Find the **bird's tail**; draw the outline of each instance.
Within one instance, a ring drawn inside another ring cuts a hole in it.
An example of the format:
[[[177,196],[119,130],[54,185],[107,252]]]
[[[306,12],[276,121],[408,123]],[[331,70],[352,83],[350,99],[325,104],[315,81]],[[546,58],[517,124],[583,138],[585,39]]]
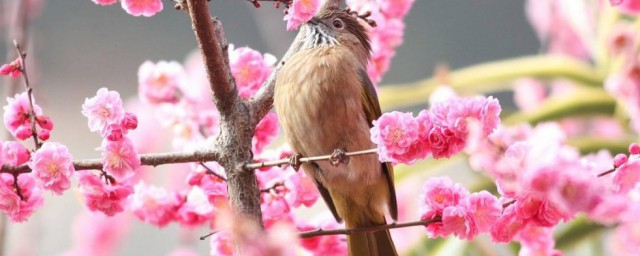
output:
[[[381,231],[355,233],[348,236],[347,240],[349,253],[350,256],[393,256],[397,254],[393,241],[388,230],[379,230]]]

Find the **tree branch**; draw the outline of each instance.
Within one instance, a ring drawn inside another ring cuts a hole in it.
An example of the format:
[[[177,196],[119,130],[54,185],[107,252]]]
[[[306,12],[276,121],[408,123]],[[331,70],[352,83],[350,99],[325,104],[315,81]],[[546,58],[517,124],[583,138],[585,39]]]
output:
[[[29,116],[31,123],[32,133],[32,137],[34,141],[35,147],[36,150],[40,148],[41,144],[39,141],[37,134],[36,115],[34,110],[33,95],[32,89],[30,85],[26,68],[25,58],[27,54],[21,50],[20,46],[16,40],[14,40],[13,43],[16,51],[20,60],[20,66],[19,68],[24,81],[24,86],[27,93],[27,96],[29,100]]]
[[[250,170],[262,168],[264,167],[279,166],[286,164],[298,165],[301,163],[308,163],[318,161],[332,161],[336,157],[335,153],[334,154],[318,156],[306,157],[295,159],[296,157],[294,156],[272,161],[261,162],[257,163],[250,163],[245,165],[245,168]],[[345,152],[344,156],[348,157],[355,156],[371,154],[377,154],[377,148],[365,150],[359,151],[349,152]]]
[[[141,165],[156,166],[167,164],[197,162],[203,162],[218,161],[220,154],[218,151],[197,151],[193,152],[174,152],[164,153],[142,154],[140,155]],[[77,160],[72,162],[76,170],[76,171],[85,170],[102,170],[103,166],[102,159],[87,159],[85,160]],[[21,174],[30,172],[32,170],[25,164],[18,166],[2,165],[0,172],[1,173]]]
[[[223,115],[228,115],[238,98],[238,92],[232,77],[228,71],[228,58],[224,58],[219,39],[217,36],[223,36],[222,29],[220,23],[217,19],[212,21],[206,0],[187,0],[188,12],[191,18],[192,28],[195,33],[196,39],[203,58],[208,79],[210,83],[213,94],[213,100],[217,108]],[[214,30],[214,21],[216,29]]]
[[[309,231],[300,233],[299,236],[301,238],[309,238],[317,236],[328,235],[350,235],[356,233],[362,233],[371,232],[401,228],[415,226],[426,226],[432,223],[441,222],[441,217],[436,217],[434,218],[417,221],[401,223],[392,223],[383,225],[366,227],[354,228],[338,229],[326,230],[320,229],[313,231]]]

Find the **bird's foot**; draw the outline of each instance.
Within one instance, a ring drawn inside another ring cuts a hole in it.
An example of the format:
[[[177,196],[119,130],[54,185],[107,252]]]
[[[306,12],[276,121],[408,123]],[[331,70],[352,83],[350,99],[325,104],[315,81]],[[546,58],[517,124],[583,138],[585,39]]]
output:
[[[335,149],[329,159],[330,164],[334,166],[337,166],[341,164],[348,164],[350,160],[349,157],[344,150],[339,149]]]
[[[302,155],[298,153],[296,153],[289,157],[289,163],[292,168],[297,172],[299,169],[301,165],[301,161],[300,160],[302,157]]]

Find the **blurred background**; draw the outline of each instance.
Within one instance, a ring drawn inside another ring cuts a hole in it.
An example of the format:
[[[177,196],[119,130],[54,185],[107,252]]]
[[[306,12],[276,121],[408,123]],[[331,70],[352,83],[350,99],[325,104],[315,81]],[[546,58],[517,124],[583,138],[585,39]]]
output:
[[[86,118],[79,113],[84,99],[94,95],[98,88],[105,87],[120,92],[124,99],[137,96],[137,72],[139,65],[145,61],[174,60],[181,62],[197,47],[187,16],[182,12],[173,10],[171,1],[163,1],[165,10],[150,18],[134,17],[125,13],[119,5],[101,7],[88,0],[47,1],[43,0],[29,0],[33,5],[33,17],[28,23],[28,66],[37,101],[56,124],[50,139],[68,145],[75,158],[97,158],[100,154],[94,150],[100,144],[101,138],[88,130]],[[454,69],[486,61],[536,53],[540,44],[524,16],[524,0],[487,0],[479,1],[457,0],[435,1],[417,0],[406,19],[405,43],[398,48],[390,70],[381,83],[408,83],[431,76],[437,64],[445,64]],[[61,255],[73,245],[72,225],[74,219],[83,207],[76,192],[71,190],[60,197],[46,196],[44,207],[36,212],[27,223],[9,224],[6,231],[5,255]],[[273,54],[278,58],[285,52],[296,33],[286,31],[282,11],[267,3],[257,10],[250,2],[239,0],[211,0],[212,13],[222,20],[229,41],[237,46],[249,46],[259,51]],[[185,235],[175,224],[160,229],[132,220],[118,252],[119,255],[167,255],[176,248],[185,244],[195,246],[202,255],[208,253],[209,243],[197,240],[197,236],[207,233],[205,229],[197,230]],[[6,42],[5,47],[0,47],[0,60],[14,59],[15,55],[10,43],[13,38],[11,26],[15,21],[16,5],[20,0],[3,0],[0,12],[0,41]],[[171,172],[170,166],[157,171]],[[10,80],[0,80],[5,87]]]

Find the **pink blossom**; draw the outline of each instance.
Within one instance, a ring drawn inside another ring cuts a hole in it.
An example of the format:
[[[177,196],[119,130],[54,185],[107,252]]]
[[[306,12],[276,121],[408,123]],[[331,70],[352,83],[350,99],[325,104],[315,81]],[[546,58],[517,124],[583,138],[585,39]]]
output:
[[[180,247],[175,249],[168,255],[171,256],[197,256],[199,255],[197,251],[190,247]]]
[[[431,178],[427,180],[422,189],[421,203],[426,206],[438,212],[442,212],[446,207],[458,205],[460,201],[468,196],[469,194],[468,190],[458,183],[454,183],[451,179],[445,176],[446,177],[441,177]]]
[[[636,0],[609,0],[611,5],[613,6],[617,6],[620,10],[621,12],[632,15],[640,14],[640,1]]]
[[[210,256],[230,256],[234,255],[235,247],[234,241],[228,232],[219,232],[210,237]]]
[[[264,117],[258,124],[255,129],[254,135],[252,139],[253,150],[254,154],[258,154],[275,139],[278,134],[279,128],[277,116],[275,113],[271,112],[264,116]]]
[[[8,64],[3,64],[5,65],[0,66],[0,75],[9,76],[14,77],[14,78],[19,76],[22,74],[21,67],[21,62],[20,58],[16,58],[15,60]]]
[[[633,25],[629,23],[623,22],[617,22],[612,29],[607,38],[607,47],[610,53],[616,55],[629,54],[633,54],[634,49],[637,47],[638,43],[636,36],[636,31]]]
[[[461,151],[464,147],[465,143],[466,131],[466,127],[462,127],[458,126],[459,130],[452,127],[440,126],[433,126],[428,135],[428,142],[430,146],[431,152],[435,159],[446,157],[444,158],[448,158],[457,153]]]
[[[310,20],[316,13],[320,6],[320,0],[293,0],[293,2],[289,8],[287,9],[287,13],[284,18],[287,22],[287,30],[294,30],[298,28],[302,24]]]
[[[445,208],[443,212],[442,219],[443,230],[445,234],[453,234],[457,237],[462,239],[471,240],[478,234],[478,230],[476,226],[475,221],[472,214],[463,206],[451,206]]]
[[[142,221],[159,227],[163,227],[176,218],[175,214],[181,202],[177,196],[168,192],[163,188],[148,185],[141,181],[141,182],[134,186],[134,194],[128,198],[128,208]]]
[[[28,93],[25,92],[18,94],[16,94],[13,98],[7,97],[8,105],[4,106],[4,122],[7,129],[15,137],[22,140],[27,139],[33,132],[29,113],[30,111],[30,105]],[[42,115],[42,110],[34,101],[34,111],[37,120]]]
[[[285,176],[287,177],[284,184],[285,187],[290,188],[289,191],[285,196],[288,203],[293,207],[298,207],[302,205],[307,207],[311,207],[316,202],[319,197],[319,193],[315,186],[314,182],[311,177],[302,172],[290,172]]]
[[[638,252],[640,252],[640,236],[637,231],[640,230],[640,221],[635,220],[633,221],[626,222],[616,227],[611,238],[612,247],[613,255],[637,255]]]
[[[521,218],[519,218],[514,209],[515,207],[513,204],[505,208],[502,214],[498,220],[491,229],[491,233],[492,241],[496,243],[507,243],[511,241],[518,232],[525,228],[527,221]]]
[[[418,138],[418,132],[419,124],[413,117],[411,113],[404,113],[395,111],[390,113],[386,113],[373,122],[373,126],[371,129],[371,139],[377,146],[377,150],[379,155],[379,159],[384,162],[405,163],[411,163],[416,160],[413,156],[415,152],[410,152],[411,146]]]
[[[233,46],[230,46],[229,54],[230,68],[237,84],[240,96],[244,98],[249,98],[254,95],[261,86],[266,80],[272,71],[277,60],[273,55],[266,53],[264,55],[248,47],[233,48]],[[316,0],[302,0],[305,1],[318,1]]]
[[[108,125],[113,124],[118,124],[124,116],[123,104],[118,92],[109,90],[105,88],[100,88],[97,92],[96,96],[91,98],[87,98],[82,106],[82,114],[88,118],[88,125],[91,131],[95,132],[97,131],[104,133]]]
[[[120,125],[124,128],[128,130],[134,130],[137,128],[138,124],[138,120],[136,115],[132,113],[128,112],[127,111],[121,121]]]
[[[127,233],[130,228],[130,223],[128,215],[105,216],[105,215],[87,211],[83,211],[77,215],[74,221],[72,229],[72,236],[75,246],[63,255],[68,256],[83,256],[87,255],[98,256],[108,256],[116,254],[123,240],[125,240]]]
[[[119,124],[111,124],[109,125],[108,125],[105,132],[106,136],[105,136],[107,140],[112,141],[118,141],[122,140],[125,135],[125,131],[121,125]]]
[[[612,181],[615,187],[616,192],[626,193],[636,186],[640,181],[640,162],[637,158],[631,160],[627,163],[623,164],[617,168],[613,175],[613,179]]]
[[[412,5],[414,1],[415,0],[394,0],[390,1],[378,1],[380,5],[381,10],[385,15],[386,16],[392,18],[403,18],[408,12]]]
[[[473,217],[475,221],[474,222],[479,232],[488,232],[499,218],[502,212],[502,206],[497,198],[486,191],[482,191],[470,194],[467,198],[465,198],[463,203],[469,212]]]
[[[1,158],[4,164],[8,164],[13,166],[17,166],[21,165],[25,163],[29,160],[31,156],[29,151],[21,144],[17,142],[13,141],[7,141],[2,144],[2,151]]]
[[[516,238],[522,246],[519,253],[520,256],[525,256],[529,255],[533,256],[538,255],[561,256],[562,254],[561,252],[554,249],[555,241],[553,235],[553,229],[545,227],[540,227],[533,225],[526,225],[528,226],[519,232]]]
[[[140,159],[136,152],[132,142],[129,138],[125,137],[119,141],[103,140],[102,145],[99,149],[103,151],[102,156],[102,161],[104,165],[104,170],[118,179],[124,180],[134,175],[135,170],[140,167],[141,164]]]
[[[543,101],[547,97],[547,93],[544,84],[538,80],[529,78],[524,78],[516,81],[514,88],[514,100],[517,106],[524,111],[532,111],[536,109]]]
[[[38,131],[37,135],[40,140],[45,141],[49,139],[50,137],[50,130],[48,130],[42,129]]]
[[[17,183],[20,188],[21,193],[23,197],[22,199],[18,196],[17,191],[14,185],[14,177],[3,172],[0,176],[0,210],[10,218],[12,222],[23,222],[27,220],[35,210],[41,206],[44,200],[42,194],[42,190],[37,186],[35,184],[32,174],[22,174],[17,177]]]
[[[631,143],[629,146],[628,150],[630,154],[635,155],[636,155],[640,154],[640,146],[636,143]]]
[[[161,0],[121,0],[121,4],[123,9],[129,14],[133,16],[140,16],[151,17],[159,12],[163,9],[163,5]]]
[[[139,94],[143,102],[148,102],[153,104],[166,103],[175,103],[179,100],[181,83],[184,83],[186,75],[185,71],[179,63],[172,61],[173,62],[160,61],[155,64],[150,61],[145,61],[139,68],[138,72]]]
[[[194,227],[200,225],[209,221],[213,220],[213,215],[214,207],[210,204],[208,199],[203,190],[197,186],[193,186],[188,194],[184,203],[178,210],[178,219],[181,224],[188,227]]]
[[[91,0],[95,3],[99,5],[106,6],[114,4],[118,2],[118,0]]]
[[[108,216],[112,216],[123,211],[125,200],[133,191],[133,187],[129,185],[116,184],[108,185],[103,182],[98,176],[94,175],[89,172],[83,171],[76,174],[79,181],[79,187],[81,192],[85,198],[85,205],[92,211],[99,211]]]
[[[33,171],[34,178],[37,184],[45,189],[50,190],[55,194],[59,195],[70,187],[70,177],[74,174],[75,170],[72,161],[72,157],[66,146],[56,142],[45,142],[40,149],[35,152],[33,156],[33,160],[29,162],[29,166]]]
[[[613,161],[614,167],[616,167],[616,168],[626,163],[628,159],[627,155],[623,154],[620,154],[616,155]]]

